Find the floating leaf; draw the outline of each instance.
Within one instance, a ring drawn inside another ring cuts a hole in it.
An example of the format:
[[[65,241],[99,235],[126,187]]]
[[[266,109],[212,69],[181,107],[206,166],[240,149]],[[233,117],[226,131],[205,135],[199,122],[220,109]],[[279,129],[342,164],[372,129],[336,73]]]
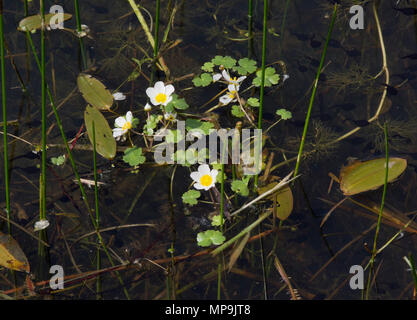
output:
[[[212,75],[208,73],[204,73],[199,76],[195,77],[192,81],[195,86],[198,87],[205,87],[211,84],[213,80]]]
[[[23,271],[29,273],[30,271],[30,267],[27,259],[25,255],[21,249],[19,245],[10,235],[4,234],[0,232],[0,265],[9,269],[19,271]]]
[[[276,111],[276,114],[280,116],[283,120],[287,120],[292,118],[292,113],[289,111],[285,109],[280,109]]]
[[[165,137],[166,143],[177,143],[183,139],[184,139],[184,137],[181,132],[180,130],[168,130],[166,135]]]
[[[52,157],[51,160],[52,164],[59,166],[63,165],[65,161],[65,155],[61,155],[57,157]]]
[[[245,58],[241,58],[238,63],[240,65],[233,68],[233,69],[239,73],[239,74],[244,76],[251,73],[255,72],[257,68],[256,63],[256,61],[251,59]]]
[[[209,72],[213,72],[214,64],[213,62],[207,62],[200,68],[204,71]]]
[[[340,180],[340,189],[342,190],[343,194],[348,196],[371,190],[374,190],[384,185],[385,177],[385,170],[386,158],[380,158],[363,162],[357,161],[350,165],[346,166],[341,169],[339,180]],[[388,182],[391,182],[404,172],[407,166],[407,160],[400,158],[389,158],[388,167]]]
[[[247,184],[247,182],[240,180],[234,180],[231,185],[231,189],[235,192],[245,197],[249,195],[249,190]]]
[[[211,130],[214,126],[213,123],[189,118],[191,119],[187,119],[185,124],[186,128],[188,131],[197,130],[207,135],[210,133],[210,128]]]
[[[25,31],[23,32],[29,31],[31,32],[35,30],[40,29],[42,24],[42,20],[41,15],[33,15],[25,18],[20,21],[17,29],[20,31]],[[55,13],[51,13],[49,14],[45,14],[45,26],[49,26],[51,22],[51,17],[52,18],[56,15]],[[71,19],[72,15],[67,13],[63,13],[63,21],[65,21]],[[55,17],[52,21],[53,23],[57,23],[57,19]]]
[[[201,193],[199,191],[195,190],[189,190],[182,195],[182,198],[183,202],[192,206],[198,203],[197,199],[201,196]]]
[[[165,111],[168,112],[173,112],[174,110],[173,108],[181,110],[184,110],[188,108],[189,106],[183,98],[179,98],[177,94],[173,94],[172,97],[173,98],[171,102],[166,106],[165,107]]]
[[[159,120],[157,115],[151,114],[147,119],[143,129],[145,134],[148,135],[153,135],[155,129],[157,125]]]
[[[101,110],[108,110],[112,107],[114,97],[106,88],[101,82],[90,75],[86,74],[81,74],[78,76],[77,83],[78,87],[84,98],[88,103],[97,108]]]
[[[112,131],[106,119],[99,110],[89,105],[88,104],[84,113],[84,119],[89,139],[93,145],[93,129],[92,125],[94,120],[95,127],[96,149],[98,153],[107,159],[113,159],[116,154],[116,142],[113,136]]]
[[[265,79],[264,86],[267,87],[278,84],[279,79],[279,75],[278,75],[273,67],[269,67],[265,69]],[[253,85],[254,85],[260,88],[261,84],[262,71],[260,70],[256,72],[256,78],[253,79]]]
[[[217,55],[210,61],[214,64],[219,66],[222,65],[226,68],[231,68],[235,66],[237,61],[229,56],[221,56]]]
[[[136,147],[126,149],[124,152],[123,161],[127,163],[132,166],[136,166],[144,163],[146,159],[142,154],[142,148],[139,148],[135,146]]]
[[[198,233],[197,237],[197,241],[198,245],[203,247],[207,247],[213,244],[214,245],[218,245],[222,244],[225,240],[225,238],[221,232],[216,230],[205,230],[207,231]]]
[[[247,102],[250,106],[255,107],[259,107],[260,103],[258,98],[256,98],[252,97],[248,99]]]
[[[231,111],[232,115],[236,117],[241,118],[245,116],[244,112],[242,110],[239,105],[233,105]]]
[[[212,217],[212,221],[211,224],[213,226],[221,226],[223,221],[224,224],[224,219],[222,219],[221,215],[216,215]]]

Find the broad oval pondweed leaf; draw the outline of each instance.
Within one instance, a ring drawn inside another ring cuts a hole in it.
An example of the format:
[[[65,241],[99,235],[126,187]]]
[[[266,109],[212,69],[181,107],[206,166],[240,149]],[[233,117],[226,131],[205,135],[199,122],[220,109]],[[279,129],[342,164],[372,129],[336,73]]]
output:
[[[84,98],[88,103],[97,108],[101,110],[108,110],[112,107],[114,97],[106,87],[98,80],[90,75],[86,74],[80,74],[77,79],[77,83],[78,87]]]
[[[33,15],[25,18],[20,21],[17,29],[24,32],[29,31],[31,32],[35,30],[40,29],[42,24],[42,20],[41,15]],[[48,26],[52,23],[50,22],[57,24],[58,22],[56,18],[56,14],[55,13],[51,13],[49,14],[45,14],[45,25]],[[65,21],[71,19],[72,15],[67,13],[63,13],[63,21]]]
[[[291,189],[287,186],[279,190],[275,193],[266,198],[274,202],[276,196],[277,205],[276,212],[277,219],[283,220],[287,219],[293,210],[293,197]],[[277,185],[277,183],[271,183],[267,185],[258,189],[258,194],[262,194],[268,191]]]
[[[357,161],[350,165],[346,166],[341,169],[339,180],[340,180],[340,188],[344,195],[349,196],[363,192],[377,189],[383,185],[385,181],[385,169],[386,159],[384,158],[377,159],[361,162],[362,161]],[[407,159],[394,158],[389,158],[388,167],[388,178],[387,182],[391,182],[403,173],[407,166]]]
[[[24,254],[16,240],[13,239],[10,235],[4,234],[0,232],[0,266],[2,266],[12,270],[20,271],[30,273],[30,266],[27,259],[26,255]]]
[[[113,132],[105,118],[99,110],[89,105],[88,104],[84,113],[84,119],[89,139],[92,145],[93,143],[93,120],[94,122],[95,130],[96,150],[99,154],[105,158],[110,160],[114,158],[116,154],[116,142],[113,136]]]

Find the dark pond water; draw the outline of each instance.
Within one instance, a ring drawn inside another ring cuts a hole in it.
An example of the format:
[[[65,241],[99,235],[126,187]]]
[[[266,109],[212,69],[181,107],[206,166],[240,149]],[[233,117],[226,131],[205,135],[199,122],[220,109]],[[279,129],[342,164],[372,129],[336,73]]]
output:
[[[313,108],[305,150],[309,155],[302,161],[300,182],[293,186],[294,210],[278,232],[263,238],[264,255],[277,256],[301,297],[305,299],[361,299],[361,291],[349,288],[349,270],[352,265],[366,265],[373,244],[374,230],[360,237],[375,221],[360,215],[364,210],[347,201],[333,213],[321,229],[319,224],[332,206],[319,198],[335,203],[344,198],[336,183],[328,194],[329,171],[337,175],[349,157],[367,160],[384,155],[384,133],[378,125],[365,121],[374,115],[384,89],[385,75],[372,79],[382,68],[382,56],[371,1],[363,1],[365,27],[362,31],[349,29],[349,9],[354,1],[341,1]],[[189,168],[177,166],[159,167],[153,167],[151,154],[136,173],[122,160],[121,152],[112,162],[98,156],[99,180],[106,183],[99,191],[102,228],[131,224],[155,224],[155,227],[134,227],[103,232],[103,237],[113,254],[127,259],[141,258],[142,268],[120,271],[131,299],[167,298],[167,270],[174,280],[178,299],[215,299],[217,292],[217,259],[206,255],[177,262],[173,270],[169,261],[171,244],[177,257],[204,250],[196,244],[196,233],[207,229],[207,218],[215,209],[207,203],[189,207],[182,203],[181,196],[190,186]],[[276,121],[275,110],[282,108],[292,111],[293,119],[278,124],[269,133],[268,152],[275,152],[274,165],[297,155],[312,87],[330,23],[333,5],[328,1],[269,1],[266,64],[282,60],[290,77],[283,86],[265,89],[264,130]],[[417,22],[414,17],[392,8],[397,1],[382,1],[378,10],[385,45],[391,85],[379,123],[388,122],[390,154],[407,159],[409,165],[401,178],[388,186],[386,203],[392,210],[405,213],[416,210],[417,100],[415,87],[416,83]],[[40,156],[33,153],[31,144],[40,144],[40,76],[33,58],[27,59],[25,35],[15,30],[24,15],[23,1],[5,3],[6,40],[15,65],[28,89],[24,95],[9,57],[6,62],[8,120],[17,120],[18,125],[9,125],[9,132],[30,143],[9,137],[13,220],[31,231],[39,215],[39,174]],[[172,8],[176,10],[167,41],[183,40],[177,45],[162,52],[173,79],[199,72],[202,64],[217,55],[229,55],[237,59],[248,56],[248,41],[244,40],[248,25],[248,1],[239,0],[209,1],[161,1],[161,37],[168,25]],[[90,38],[84,38],[90,72],[112,91],[125,81],[134,68],[131,58],[142,59],[145,53],[152,55],[147,39],[127,1],[101,1],[85,0],[80,3],[81,21],[91,29]],[[66,275],[96,270],[97,239],[93,236],[77,239],[94,230],[87,215],[69,161],[61,168],[49,163],[47,175],[47,212],[51,225],[48,229],[51,264],[63,265]],[[80,66],[78,41],[70,31],[47,32],[47,75],[68,139],[74,138],[82,126],[86,103],[75,86]],[[391,243],[376,259],[376,288],[370,296],[375,299],[409,299],[412,295],[412,275],[402,257],[417,253],[415,235],[405,232],[404,237]],[[264,299],[260,245],[258,240],[248,244],[232,271],[223,275],[222,299]],[[130,109],[139,119],[141,129],[146,118],[143,108],[147,100],[145,91],[150,82],[141,74],[135,81],[123,84],[119,89],[128,99],[117,103],[115,112],[122,115]],[[194,88],[190,77],[174,82],[176,92],[187,100],[190,113],[200,114],[216,103],[200,108],[218,92],[218,87]],[[289,295],[271,259],[267,259],[267,291],[269,299],[290,299]],[[252,56],[261,65],[263,1],[254,1],[254,32]],[[13,235],[26,254],[35,275],[38,263],[38,242],[15,228]],[[63,154],[62,140],[54,117],[51,113],[48,117],[48,159]],[[124,299],[125,295],[116,276],[107,272],[102,277],[104,299]],[[53,295],[60,299],[95,299],[95,282]],[[75,148],[74,154],[81,177],[93,180],[92,153]],[[248,210],[226,235],[229,239],[252,221],[256,212]],[[382,224],[378,240],[378,248],[392,238],[398,229]],[[225,108],[215,111],[223,128],[233,127],[235,120]],[[74,15],[64,26],[69,29],[76,28],[73,1],[59,1],[65,11]],[[382,188],[364,194],[360,201],[380,203]],[[361,130],[329,148],[321,146],[357,127]],[[291,162],[270,173],[282,177],[293,170],[295,163]],[[357,239],[323,270],[316,274],[324,264],[353,239]],[[155,1],[140,1],[141,5],[154,17]],[[398,8],[417,7],[416,1],[400,1]],[[89,139],[83,134],[75,145],[89,145]],[[86,188],[90,204],[94,204],[94,190]],[[40,31],[32,36],[36,47],[40,47]],[[1,170],[1,198],[4,202],[4,176]],[[143,64],[143,75],[150,76],[151,66]],[[0,290],[9,290],[11,285],[1,280]],[[262,231],[271,229],[272,219],[262,225]],[[106,113],[112,128],[116,115]],[[29,7],[29,14],[36,14],[38,7]],[[111,265],[102,253],[104,267]],[[235,210],[248,199],[240,198]],[[22,285],[24,276],[18,275],[17,282]],[[136,143],[143,147],[143,141],[138,137]],[[162,261],[159,266],[148,261]],[[53,2],[46,1],[48,9]]]

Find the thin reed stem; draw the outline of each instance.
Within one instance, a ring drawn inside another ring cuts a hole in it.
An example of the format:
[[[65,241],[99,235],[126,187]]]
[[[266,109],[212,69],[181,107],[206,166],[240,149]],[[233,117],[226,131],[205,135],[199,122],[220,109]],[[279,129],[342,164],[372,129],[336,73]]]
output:
[[[309,122],[314,101],[318,85],[319,78],[323,67],[327,51],[328,45],[333,29],[335,22],[338,5],[339,4],[335,3],[332,16],[331,22],[326,39],[321,58],[320,64],[318,68],[312,92],[306,118],[302,137],[297,158],[297,160],[294,172],[294,176],[297,176],[298,174],[300,164],[302,155]]]
[[[386,196],[387,186],[388,181],[389,163],[389,158],[388,139],[387,124],[386,121],[384,125],[385,147],[385,156],[386,160],[385,165],[385,176],[384,185],[381,203],[375,234],[373,246],[372,255],[370,260],[370,264],[369,273],[366,291],[366,300],[368,300],[372,273],[373,269],[373,265],[377,251],[377,240],[379,232],[382,219],[382,215]]]
[[[4,31],[3,8],[3,0],[0,0],[0,33],[1,41],[0,39],[1,62],[1,71],[2,95],[3,135],[4,166],[5,193],[6,209],[8,232],[11,235],[10,214],[10,201],[9,178],[9,169],[8,150],[7,127],[7,111],[6,100],[5,65],[5,58],[4,54],[5,50],[4,41]]]
[[[81,36],[79,36],[79,40],[81,56],[82,60],[82,70],[83,70],[87,68],[87,62],[85,53],[85,49],[83,39]],[[80,35],[82,31],[80,16],[78,0],[74,0],[75,11],[76,15],[77,31],[78,35]]]
[[[153,64],[151,78],[151,83],[152,85],[155,77],[156,70],[156,66],[158,54],[158,50],[159,32],[159,28],[160,8],[160,0],[156,0],[156,4],[155,23],[154,44],[153,51]]]
[[[249,0],[248,19],[248,58],[251,58],[253,55],[254,48],[253,47],[253,0]]]
[[[263,106],[264,98],[265,73],[266,48],[267,32],[267,26],[268,0],[264,0],[263,24],[263,31],[262,54],[261,76],[260,97],[260,101],[258,117],[258,129],[262,129]],[[255,151],[255,168],[259,168],[259,161],[262,161],[259,158],[259,152]],[[255,175],[255,180],[254,184],[256,189],[258,186],[258,175],[259,174]]]
[[[98,195],[97,173],[96,148],[96,140],[95,123],[93,120],[92,124],[93,136],[93,159],[94,181],[95,203],[96,226],[98,231],[100,224],[99,206]],[[100,274],[97,278],[96,287],[96,295],[97,299],[101,299],[101,292],[102,290],[101,285],[101,281]],[[101,263],[100,248],[97,248],[97,270],[101,270]]]
[[[47,159],[46,144],[46,129],[47,122],[46,115],[46,84],[45,71],[46,65],[45,42],[45,29],[44,25],[45,19],[45,7],[44,0],[41,0],[41,15],[42,19],[41,38],[41,111],[42,117],[41,132],[41,147],[42,151],[41,156],[41,195],[40,193],[41,199],[40,198],[41,204],[40,220],[46,220],[46,163]]]

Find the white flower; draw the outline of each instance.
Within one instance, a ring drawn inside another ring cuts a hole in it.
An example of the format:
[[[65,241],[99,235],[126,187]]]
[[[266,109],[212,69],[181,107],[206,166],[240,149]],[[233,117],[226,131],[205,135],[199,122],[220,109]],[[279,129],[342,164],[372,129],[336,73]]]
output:
[[[43,219],[38,221],[37,221],[34,226],[34,231],[38,231],[46,229],[50,224],[48,220]]]
[[[215,73],[217,74],[214,74],[212,78],[213,78],[213,82],[215,82],[221,79],[222,77],[223,76],[219,73]]]
[[[123,93],[119,92],[117,92],[113,94],[114,99],[118,101],[125,100],[126,98],[126,97]]]
[[[228,82],[228,90],[231,91],[239,91],[241,82],[246,79],[246,76],[242,76],[238,78],[236,77],[230,77],[230,76],[226,70],[223,70],[222,73],[223,78]]]
[[[226,105],[230,103],[230,102],[234,102],[238,99],[236,98],[237,94],[237,91],[233,90],[228,92],[224,95],[219,98],[220,103],[223,103],[221,104]]]
[[[147,102],[144,108],[144,109],[146,112],[150,112],[152,108],[150,104],[149,106],[149,102],[148,104]]]
[[[288,74],[284,74],[283,77],[283,82],[284,82],[288,79],[289,79],[290,76]]]
[[[121,138],[123,142],[125,140],[125,136],[124,135],[132,128],[132,124],[133,116],[131,112],[132,111],[128,111],[125,116],[122,116],[115,119],[115,127],[113,130],[113,136],[118,142]]]
[[[176,121],[176,116],[178,115],[174,112],[166,112],[164,115],[165,120],[172,121]]]
[[[190,177],[195,181],[194,187],[199,190],[203,189],[207,191],[208,190],[215,185],[216,179],[218,172],[216,169],[210,170],[210,168],[207,164],[203,164],[199,166],[198,171],[190,173]]]
[[[173,85],[167,85],[166,87],[162,81],[157,81],[159,82],[156,82],[154,87],[151,87],[147,88],[146,93],[150,99],[152,104],[156,106],[161,104],[165,106],[172,100],[172,96],[171,96],[174,91],[175,90]]]

